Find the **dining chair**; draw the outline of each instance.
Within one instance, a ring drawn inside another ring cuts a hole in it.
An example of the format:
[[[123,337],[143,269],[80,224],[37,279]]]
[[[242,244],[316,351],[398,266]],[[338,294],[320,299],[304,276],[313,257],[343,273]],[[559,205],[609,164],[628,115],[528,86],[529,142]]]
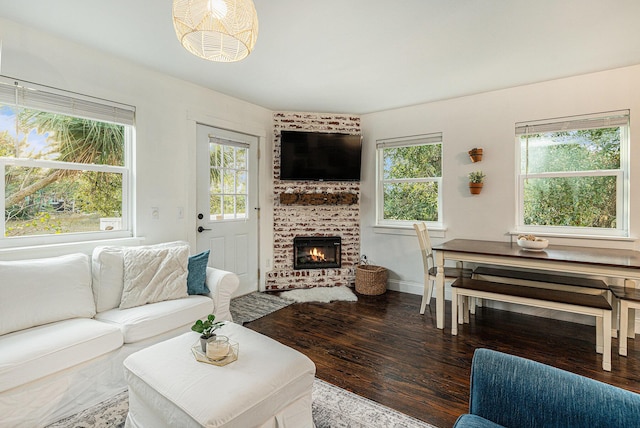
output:
[[[436,270],[434,253],[432,248],[426,223],[422,222],[413,224],[414,229],[417,235],[422,256],[424,272],[424,290],[420,309],[420,313],[424,315],[426,305],[430,303],[436,279]],[[447,278],[454,279],[463,276],[470,278],[472,274],[472,270],[461,267],[444,267],[444,273],[445,281]]]

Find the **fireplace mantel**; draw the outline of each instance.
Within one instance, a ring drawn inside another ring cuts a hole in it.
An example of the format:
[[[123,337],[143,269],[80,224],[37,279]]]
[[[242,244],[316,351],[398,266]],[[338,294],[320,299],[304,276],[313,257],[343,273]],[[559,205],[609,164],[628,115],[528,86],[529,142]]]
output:
[[[279,195],[281,205],[352,205],[358,203],[358,196],[357,194],[345,192],[333,193],[324,192],[320,193],[288,193],[284,192]]]

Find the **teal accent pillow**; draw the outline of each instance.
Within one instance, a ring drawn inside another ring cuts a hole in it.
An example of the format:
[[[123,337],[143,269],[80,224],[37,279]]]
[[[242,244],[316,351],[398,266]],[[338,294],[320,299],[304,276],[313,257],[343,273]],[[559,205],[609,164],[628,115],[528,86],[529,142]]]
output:
[[[188,269],[187,286],[189,295],[208,294],[210,291],[206,284],[206,271],[210,250],[206,250],[206,251],[189,257],[188,264]]]

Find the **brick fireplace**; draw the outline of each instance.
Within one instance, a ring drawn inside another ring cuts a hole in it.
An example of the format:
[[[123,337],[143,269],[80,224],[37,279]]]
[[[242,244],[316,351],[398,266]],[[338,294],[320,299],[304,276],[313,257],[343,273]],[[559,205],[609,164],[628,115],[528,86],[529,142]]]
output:
[[[360,118],[354,115],[342,114],[283,112],[274,112],[274,150],[273,154],[274,208],[273,223],[274,237],[274,249],[273,270],[266,274],[266,290],[285,290],[289,289],[344,285],[353,286],[355,282],[355,269],[359,261],[360,251],[360,182],[348,182],[284,181],[280,180],[280,131],[285,130],[302,130],[306,131],[361,134]],[[307,266],[307,268],[294,269],[294,241],[295,237],[340,237],[341,247],[340,266],[324,267]]]

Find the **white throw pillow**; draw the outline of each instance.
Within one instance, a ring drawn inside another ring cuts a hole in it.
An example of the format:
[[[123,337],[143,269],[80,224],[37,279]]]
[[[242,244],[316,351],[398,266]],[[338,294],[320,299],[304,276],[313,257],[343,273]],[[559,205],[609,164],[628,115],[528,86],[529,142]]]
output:
[[[123,275],[124,270],[123,265],[123,247],[105,247],[101,246],[94,249],[92,255],[92,263],[93,293],[96,305],[96,309],[98,313],[103,312],[118,307],[120,303],[124,284]]]
[[[98,313],[119,307],[121,302],[124,284],[124,265],[123,252],[125,248],[140,249],[168,248],[178,246],[188,246],[188,242],[183,241],[170,242],[146,246],[127,247],[121,246],[100,246],[95,248],[92,255],[92,264],[93,292],[96,304],[96,309]]]
[[[189,249],[189,245],[183,245],[164,248],[140,248],[132,247],[123,249],[124,271],[124,286],[120,305],[120,309],[124,309],[151,303],[187,297],[187,284]]]
[[[0,261],[0,335],[70,318],[91,318],[96,314],[96,310],[91,288],[91,276],[89,256],[82,254],[72,254],[58,257],[16,261]]]

